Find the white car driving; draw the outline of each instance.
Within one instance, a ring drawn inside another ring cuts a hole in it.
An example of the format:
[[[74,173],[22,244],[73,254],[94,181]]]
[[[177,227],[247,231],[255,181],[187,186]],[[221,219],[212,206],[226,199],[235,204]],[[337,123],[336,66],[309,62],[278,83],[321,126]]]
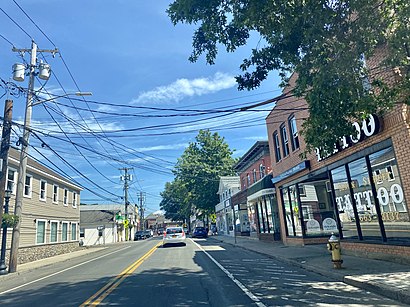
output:
[[[162,245],[165,246],[168,244],[181,244],[186,245],[185,240],[186,242],[186,235],[182,227],[168,227],[164,232],[163,237],[163,241]]]

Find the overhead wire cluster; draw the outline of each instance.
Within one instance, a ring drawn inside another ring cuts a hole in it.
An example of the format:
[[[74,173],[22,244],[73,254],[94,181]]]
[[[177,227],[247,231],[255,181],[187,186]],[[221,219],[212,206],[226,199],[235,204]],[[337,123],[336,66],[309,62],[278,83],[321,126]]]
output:
[[[291,103],[301,99],[290,93],[284,93],[271,99],[250,99],[243,103],[227,104],[213,108],[199,108],[201,105],[233,101],[239,97],[177,108],[152,107],[105,101],[101,101],[82,98],[61,97],[48,90],[47,83],[37,79],[41,86],[33,93],[38,102],[42,101],[44,96],[54,98],[42,104],[46,118],[30,129],[34,139],[30,146],[35,153],[29,156],[33,160],[46,165],[51,169],[72,181],[97,197],[97,201],[119,202],[122,197],[115,191],[119,189],[119,181],[107,175],[107,168],[115,169],[125,165],[154,175],[169,176],[173,175],[171,168],[176,164],[162,156],[148,154],[131,146],[125,139],[134,138],[160,137],[174,135],[182,135],[195,133],[200,129],[208,129],[214,131],[223,131],[253,128],[282,122],[276,118],[289,114],[309,110],[306,106],[290,108],[282,107],[275,108],[275,113],[267,118],[272,109],[266,107],[284,99]],[[0,99],[8,95],[18,98],[27,94],[27,89],[1,79],[0,84]],[[133,196],[144,190],[139,177],[134,173],[135,182],[129,186],[135,192],[130,194],[131,201],[138,205]],[[80,87],[61,52],[57,54],[75,87],[80,92]],[[16,5],[50,43],[56,47],[51,38],[45,33],[16,1],[12,0]],[[3,13],[25,34],[32,40],[33,36],[27,31],[4,10],[0,8]],[[55,70],[51,74],[58,84],[60,92],[69,94]],[[95,175],[86,174],[81,169],[83,164],[95,171]],[[13,41],[0,33],[0,38],[13,47]],[[15,122],[13,131],[17,135],[22,124]],[[157,195],[145,192],[151,198],[162,198]],[[148,206],[144,206],[147,211],[156,211]],[[40,53],[41,58],[46,61],[45,56]],[[385,70],[381,70],[376,73],[381,74]],[[247,95],[246,99],[256,95]],[[155,123],[148,122],[155,119]],[[20,55],[24,62],[24,56]],[[129,124],[125,128],[124,123]]]
[[[277,108],[275,114],[266,121],[266,117],[272,108],[265,108],[284,98],[295,102],[299,99],[291,93],[284,93],[268,100],[251,98],[262,94],[254,94],[243,97],[235,97],[228,99],[201,103],[179,108],[170,108],[146,106],[69,97],[66,89],[54,69],[51,74],[59,86],[59,90],[68,96],[59,98],[57,94],[47,89],[46,84],[41,80],[37,80],[41,86],[33,93],[36,100],[42,102],[46,96],[48,101],[41,103],[47,117],[40,123],[34,122],[30,129],[34,137],[31,147],[47,166],[68,178],[102,200],[117,202],[122,197],[112,192],[114,187],[120,183],[107,175],[107,168],[116,169],[120,166],[126,165],[155,175],[166,176],[173,175],[171,170],[175,163],[158,155],[150,155],[131,146],[120,139],[154,137],[195,133],[200,129],[209,129],[213,131],[223,131],[235,129],[243,129],[275,123],[275,118],[285,113],[292,113],[306,110],[306,107],[292,108]],[[16,97],[27,95],[27,89],[1,79],[0,85],[5,92]],[[12,0],[18,8],[55,49],[56,45],[16,0]],[[76,89],[80,92],[80,87],[62,54],[60,49],[58,56]],[[0,9],[27,37],[33,40],[33,36],[10,15],[4,9]],[[82,162],[96,172],[92,177],[78,169]],[[2,33],[1,38],[14,48],[13,42]],[[134,187],[137,193],[143,190],[141,182],[137,179],[138,188]],[[229,103],[239,99],[250,99],[245,102]],[[218,104],[219,106],[212,108],[200,106]],[[15,123],[16,129],[21,129],[21,124]],[[102,186],[97,176],[108,186]],[[129,121],[127,129],[121,124]],[[151,198],[160,196],[147,193]],[[46,61],[45,56],[40,53],[42,60]],[[154,119],[156,124],[146,122]],[[110,121],[111,125],[105,124],[106,119]],[[81,178],[81,182],[74,178],[77,176]],[[111,110],[100,109],[108,106]],[[180,118],[190,119],[174,121]],[[27,64],[22,54],[21,59]],[[55,157],[51,159],[47,153]],[[20,133],[14,128],[15,134]],[[56,162],[56,157],[61,165]],[[133,178],[138,178],[136,173]]]

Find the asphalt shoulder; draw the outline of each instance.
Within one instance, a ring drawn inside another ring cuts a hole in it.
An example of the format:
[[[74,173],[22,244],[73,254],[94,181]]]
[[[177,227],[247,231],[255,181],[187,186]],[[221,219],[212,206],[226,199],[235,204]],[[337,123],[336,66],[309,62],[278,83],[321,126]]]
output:
[[[208,240],[214,240],[232,245],[259,253],[275,259],[301,267],[305,269],[357,287],[395,300],[405,304],[410,304],[410,266],[394,262],[372,259],[356,256],[348,255],[344,255],[342,250],[343,265],[341,269],[335,269],[331,260],[331,255],[325,245],[286,246],[278,242],[265,242],[257,239],[246,237],[235,237],[219,235],[217,236],[210,236]]]

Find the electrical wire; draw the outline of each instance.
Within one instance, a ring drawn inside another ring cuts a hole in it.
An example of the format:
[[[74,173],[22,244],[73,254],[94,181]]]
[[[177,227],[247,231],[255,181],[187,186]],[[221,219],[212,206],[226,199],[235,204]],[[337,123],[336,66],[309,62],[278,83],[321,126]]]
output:
[[[0,9],[14,24],[24,33],[32,40],[33,40],[32,36],[25,30],[24,30],[22,26],[21,26],[8,14],[1,8]]]

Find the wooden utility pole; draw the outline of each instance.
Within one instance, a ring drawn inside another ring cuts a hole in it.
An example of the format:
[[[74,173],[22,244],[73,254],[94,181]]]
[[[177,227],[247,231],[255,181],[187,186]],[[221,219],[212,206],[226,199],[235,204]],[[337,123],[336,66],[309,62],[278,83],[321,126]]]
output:
[[[28,156],[28,151],[30,132],[31,119],[34,95],[33,96],[34,88],[34,83],[36,74],[35,70],[37,67],[37,52],[44,52],[57,53],[58,49],[50,50],[46,50],[38,49],[36,43],[33,41],[30,49],[22,49],[12,48],[14,52],[30,52],[30,63],[28,66],[28,70],[29,79],[28,90],[26,100],[25,117],[24,122],[23,137],[20,137],[19,142],[21,145],[16,193],[14,213],[18,218],[17,224],[13,227],[12,240],[10,252],[9,271],[11,273],[16,272],[17,268],[18,252],[20,240],[21,222],[23,203],[23,195],[26,176],[26,172]]]
[[[125,240],[131,240],[130,237],[130,224],[128,220],[128,208],[129,204],[128,197],[128,190],[129,186],[128,182],[131,178],[131,175],[128,174],[128,170],[132,170],[134,168],[121,168],[118,170],[123,170],[124,172],[124,177],[123,175],[124,181],[124,191],[125,211],[125,218],[124,222],[127,221],[128,221],[128,228],[125,228],[124,226],[125,236]]]
[[[0,226],[2,222],[3,209],[4,203],[5,190],[7,179],[8,156],[10,144],[10,139],[12,123],[12,118],[13,100],[5,100],[4,116],[2,134],[0,154],[1,165],[0,182]]]

